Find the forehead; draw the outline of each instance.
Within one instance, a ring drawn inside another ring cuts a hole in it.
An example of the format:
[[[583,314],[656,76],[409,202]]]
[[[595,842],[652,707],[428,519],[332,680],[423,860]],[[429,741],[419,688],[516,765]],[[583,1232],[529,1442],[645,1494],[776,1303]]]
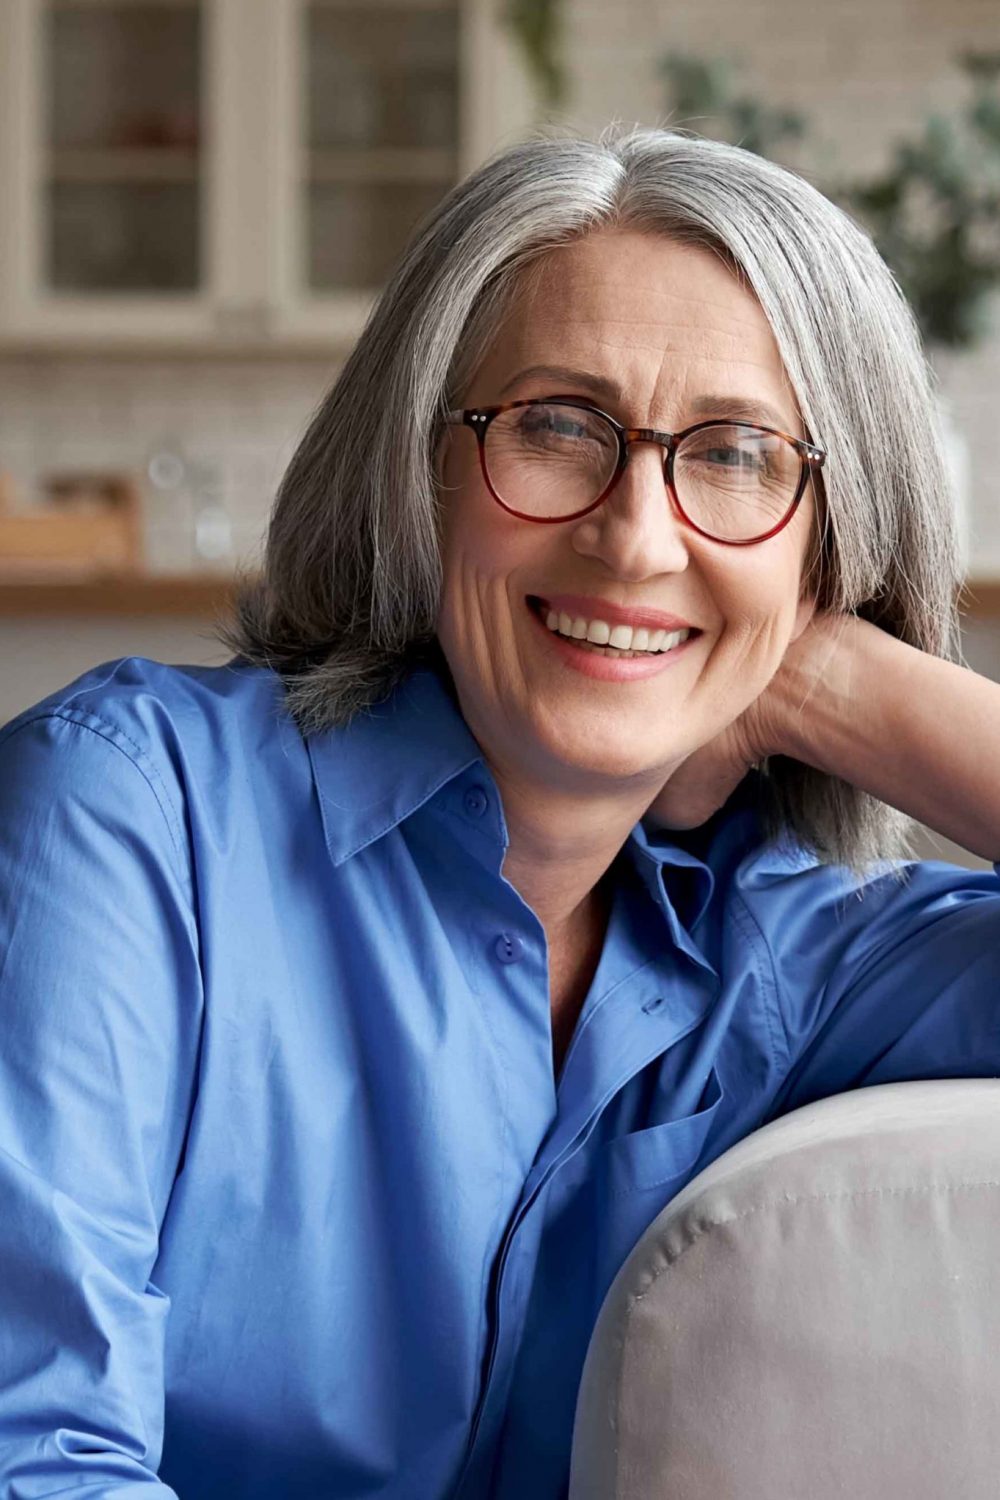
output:
[[[548,253],[526,276],[487,362],[493,377],[507,380],[532,364],[573,364],[611,375],[621,383],[649,393],[651,398],[685,394],[696,386],[737,395],[756,394],[782,401],[791,414],[796,408],[772,331],[754,295],[715,252],[648,232],[617,230],[597,232]]]
[[[679,336],[694,328],[736,338],[758,335],[774,343],[769,326],[754,296],[717,254],[704,247],[680,243],[664,236],[635,230],[607,230],[591,234],[549,252],[532,268],[515,303],[517,311],[536,320],[558,322],[566,312],[635,326],[637,319],[647,317],[668,335]]]

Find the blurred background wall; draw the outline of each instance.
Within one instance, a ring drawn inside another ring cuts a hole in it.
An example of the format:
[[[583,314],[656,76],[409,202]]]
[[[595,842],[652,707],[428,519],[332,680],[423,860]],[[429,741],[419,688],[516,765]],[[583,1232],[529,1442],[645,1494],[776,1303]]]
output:
[[[963,497],[972,598],[965,647],[975,669],[1000,679],[1000,312],[1000,129],[990,151],[988,108],[1000,69],[999,0],[842,0],[836,7],[791,0],[374,0],[3,0],[0,9],[0,722],[94,663],[130,653],[205,664],[226,659],[211,633],[234,565],[254,560],[279,478],[311,413],[340,368],[381,280],[412,226],[455,178],[544,119],[596,132],[609,122],[674,123],[764,148],[823,188],[883,184],[881,232],[918,274],[944,240],[944,221],[977,214],[992,191],[997,201],[925,296],[928,350],[941,383]],[[893,177],[901,139],[919,154],[908,178]],[[972,299],[966,254],[981,271],[982,293]],[[981,138],[968,125],[977,100],[986,113]],[[979,73],[958,65],[971,52]]]

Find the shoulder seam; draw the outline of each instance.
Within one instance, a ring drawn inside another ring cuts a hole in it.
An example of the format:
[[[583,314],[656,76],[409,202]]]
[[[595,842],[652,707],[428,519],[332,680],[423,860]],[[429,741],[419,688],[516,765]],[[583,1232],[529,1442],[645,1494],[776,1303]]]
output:
[[[0,735],[0,741],[12,736],[22,729],[47,719],[54,719],[91,732],[117,750],[133,766],[149,787],[163,818],[179,863],[179,872],[189,881],[180,819],[163,781],[152,760],[134,740],[119,726],[102,719],[90,710],[48,709],[27,719],[20,719],[10,733]],[[124,741],[133,753],[129,754],[120,741]]]

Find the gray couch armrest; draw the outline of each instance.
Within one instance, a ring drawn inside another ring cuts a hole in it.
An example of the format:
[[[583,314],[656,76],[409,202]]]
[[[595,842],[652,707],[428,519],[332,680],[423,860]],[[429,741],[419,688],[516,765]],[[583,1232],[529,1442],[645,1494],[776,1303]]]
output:
[[[862,1500],[996,1499],[1000,1482],[1000,1080],[909,1082],[863,1089],[816,1102],[762,1128],[733,1147],[692,1181],[655,1220],[619,1272],[605,1300],[590,1345],[576,1408],[570,1500]]]

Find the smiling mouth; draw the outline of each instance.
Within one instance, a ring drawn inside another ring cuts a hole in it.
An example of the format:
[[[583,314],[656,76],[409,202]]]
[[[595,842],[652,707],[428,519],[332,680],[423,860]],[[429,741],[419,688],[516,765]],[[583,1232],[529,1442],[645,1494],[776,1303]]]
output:
[[[546,601],[536,596],[526,596],[526,602],[543,626],[582,651],[621,660],[663,656],[700,632],[692,627],[673,631],[612,624],[597,617],[589,620],[552,610]]]

